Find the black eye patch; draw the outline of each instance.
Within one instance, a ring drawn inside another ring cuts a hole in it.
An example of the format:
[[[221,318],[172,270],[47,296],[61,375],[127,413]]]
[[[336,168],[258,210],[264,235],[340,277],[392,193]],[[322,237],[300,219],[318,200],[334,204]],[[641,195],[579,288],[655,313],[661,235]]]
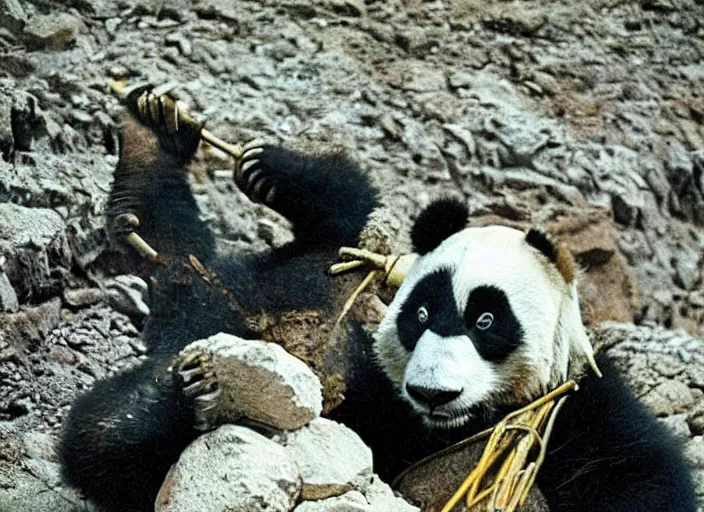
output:
[[[486,360],[498,362],[503,361],[522,343],[523,335],[523,329],[513,313],[506,295],[501,289],[493,286],[479,286],[470,293],[465,311],[465,321],[471,337],[479,354]],[[492,313],[494,319],[490,327],[486,330],[480,329],[477,325],[477,320],[486,312]]]
[[[449,336],[461,334],[466,334],[466,328],[462,317],[456,306],[454,296],[450,271],[446,269],[440,269],[428,275],[419,281],[401,307],[401,311],[397,319],[397,328],[401,344],[409,351],[413,350],[418,340],[425,330],[429,329],[442,336]],[[418,311],[423,306],[427,312],[427,320],[423,322],[419,321]]]
[[[457,308],[453,289],[451,272],[446,269],[440,269],[428,275],[418,282],[402,306],[397,321],[397,328],[401,344],[409,351],[413,351],[419,339],[427,328],[442,337],[469,335],[481,357],[488,361],[499,362],[503,361],[522,343],[523,329],[513,313],[506,295],[501,289],[493,286],[479,286],[470,293],[464,315]],[[489,313],[493,319],[488,328],[482,329],[487,323],[476,324],[484,313]],[[427,321],[420,322],[418,312],[421,307],[427,312]]]

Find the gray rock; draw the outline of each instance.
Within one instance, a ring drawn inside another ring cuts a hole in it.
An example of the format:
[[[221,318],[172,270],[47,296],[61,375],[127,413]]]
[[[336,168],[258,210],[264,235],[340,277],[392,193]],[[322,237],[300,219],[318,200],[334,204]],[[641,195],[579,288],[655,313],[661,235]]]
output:
[[[84,28],[83,22],[78,18],[67,13],[60,12],[45,15],[43,14],[38,14],[32,17],[27,23],[24,29],[24,36],[28,45],[35,49],[63,50],[75,42],[77,36]]]
[[[674,414],[674,415],[658,419],[663,424],[677,437],[684,440],[689,439],[692,434],[687,422],[687,414]]]
[[[304,500],[316,500],[340,495],[354,489],[364,491],[368,486],[372,477],[372,456],[371,451],[354,432],[344,426],[333,421],[318,417],[307,426],[288,435],[285,441],[286,452],[299,466],[302,478],[302,488],[301,495]]]
[[[194,10],[199,16],[207,18],[217,18],[236,21],[240,16],[238,6],[227,0],[197,0],[193,8]]]
[[[29,432],[22,437],[26,455],[30,458],[35,459],[42,459],[48,461],[53,461],[55,458],[55,440],[51,438],[48,434],[36,432]]]
[[[322,410],[322,395],[320,381],[304,363],[288,353],[279,345],[256,340],[246,340],[229,334],[221,333],[206,339],[197,341],[187,346],[181,354],[200,352],[209,356],[222,393],[218,400],[218,405],[209,412],[211,425],[231,421],[243,416],[279,429],[290,430],[298,429],[318,416]]]
[[[644,396],[642,400],[656,416],[668,416],[685,412],[693,405],[695,400],[691,390],[687,385],[681,382],[673,380],[669,380],[663,382],[654,388],[651,392]]]
[[[0,204],[0,255],[6,258],[4,269],[20,300],[29,295],[41,296],[60,287],[65,269],[70,266],[71,255],[66,236],[64,221],[58,213],[49,209],[23,207],[10,203]]]
[[[704,501],[704,469],[694,469],[691,474],[694,486],[695,492],[700,502]]]
[[[693,467],[700,469],[704,469],[704,438],[700,435],[693,438],[686,443],[684,449],[684,455],[688,463]]]
[[[83,288],[79,289],[69,289],[65,290],[63,296],[66,303],[71,306],[76,307],[86,307],[100,302],[104,297],[103,291],[98,288]]]
[[[0,249],[8,250],[22,248],[30,246],[39,247],[46,247],[60,234],[64,227],[64,223],[59,214],[50,209],[28,208],[10,203],[0,204]]]
[[[76,512],[77,510],[89,512],[97,512],[96,508],[84,501],[76,491],[68,488],[60,487],[60,469],[58,464],[46,461],[30,459],[23,467],[7,467],[0,466],[0,512],[39,511],[64,512]]]
[[[105,287],[107,300],[111,307],[117,311],[126,315],[139,317],[149,315],[150,311],[145,299],[148,289],[147,285],[141,278],[131,275],[120,275],[106,282]]]
[[[420,512],[419,508],[409,504],[402,498],[395,495],[389,485],[384,482],[375,474],[370,484],[364,492],[364,496],[375,512],[393,511],[396,512]]]
[[[0,312],[15,312],[18,310],[19,306],[17,295],[6,274],[0,269]]]
[[[327,4],[337,13],[345,16],[360,17],[366,15],[366,6],[364,0],[325,0],[323,4]]]
[[[0,27],[4,27],[14,32],[18,32],[22,30],[27,20],[27,16],[22,4],[19,0],[0,0]]]
[[[299,471],[296,465],[283,447],[261,435],[244,427],[228,425],[200,437],[184,451],[165,479],[155,503],[155,512],[289,512],[293,507],[299,495],[301,485]]]

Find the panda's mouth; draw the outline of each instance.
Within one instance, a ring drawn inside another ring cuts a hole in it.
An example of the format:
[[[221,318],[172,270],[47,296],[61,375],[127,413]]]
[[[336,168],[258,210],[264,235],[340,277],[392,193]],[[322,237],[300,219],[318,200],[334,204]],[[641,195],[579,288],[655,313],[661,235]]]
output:
[[[420,411],[423,422],[429,427],[435,429],[453,429],[462,427],[481,416],[482,407],[479,403],[459,408],[449,409],[444,408],[436,409],[424,409]]]
[[[464,426],[472,420],[474,416],[472,413],[465,413],[457,415],[438,414],[431,412],[422,414],[423,421],[428,426],[435,429],[452,429]]]

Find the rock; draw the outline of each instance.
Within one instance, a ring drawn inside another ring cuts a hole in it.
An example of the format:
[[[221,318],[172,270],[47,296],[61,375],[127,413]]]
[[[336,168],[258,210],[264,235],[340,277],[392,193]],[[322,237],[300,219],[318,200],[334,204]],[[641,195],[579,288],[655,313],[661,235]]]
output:
[[[0,269],[0,312],[15,312],[18,310],[19,306],[17,295],[6,274]]]
[[[78,307],[86,307],[100,302],[104,297],[103,291],[98,288],[83,288],[79,289],[69,289],[65,290],[63,296],[65,301],[69,306]]]
[[[372,507],[373,510],[380,512],[386,511],[403,512],[420,512],[420,509],[408,503],[402,498],[395,495],[389,485],[384,482],[375,474],[372,479],[371,483],[363,493],[367,501]]]
[[[700,469],[697,469],[692,472],[692,479],[694,486],[695,492],[701,504],[704,499],[704,470]]]
[[[243,427],[228,425],[197,438],[182,454],[167,476],[156,499],[154,512],[290,512],[298,498],[301,486],[299,471],[286,449],[256,432]]]
[[[106,290],[106,298],[111,307],[117,311],[131,317],[144,317],[149,315],[150,310],[145,301],[145,297],[148,291],[148,285],[140,278],[133,275],[120,275],[108,281],[105,286]]]
[[[366,15],[366,6],[364,0],[328,0],[329,4],[335,12],[344,16],[360,17]]]
[[[28,208],[9,203],[0,204],[0,248],[9,251],[9,248],[23,248],[29,246],[44,247],[53,241],[64,227],[64,223],[59,214],[52,210],[39,208]]]
[[[382,509],[377,509],[368,504],[363,495],[357,491],[350,491],[342,495],[314,501],[305,501],[295,508],[293,512],[372,512],[381,511]],[[396,512],[396,509],[383,509],[387,510]]]
[[[677,284],[686,290],[693,290],[700,281],[701,277],[700,254],[692,253],[685,251],[681,251],[675,258],[674,262],[676,277],[675,283]]]
[[[44,433],[34,432],[29,432],[22,437],[26,455],[33,459],[41,459],[49,461],[54,460],[55,456],[55,441],[48,435]]]
[[[19,89],[18,85],[14,80],[0,78],[0,151],[3,159],[9,161],[15,150],[26,151],[31,148],[33,139],[44,133],[45,125],[45,119],[38,105],[38,101],[36,97]]]
[[[62,271],[70,266],[71,255],[66,238],[64,221],[58,213],[50,209],[24,207],[10,203],[0,204],[0,256],[5,256],[6,260],[4,270],[15,289],[20,300],[28,296],[41,297],[57,291],[61,288],[63,275],[66,271]]]
[[[371,451],[354,432],[344,426],[333,421],[322,418],[317,418],[304,428],[289,434],[285,441],[286,452],[299,465],[302,479],[302,488],[301,495],[304,500],[316,500],[340,495],[354,489],[363,491],[368,486],[372,476],[372,456]]]
[[[693,467],[701,469],[704,469],[704,438],[700,435],[693,438],[686,443],[683,453],[688,463]]]
[[[27,20],[26,13],[21,2],[18,0],[0,0],[0,26],[8,29],[13,32],[18,32],[22,30]]]
[[[676,414],[664,418],[660,418],[659,421],[663,424],[677,437],[685,440],[690,438],[692,434],[687,422],[687,414]]]
[[[8,467],[4,462],[0,462],[0,512],[39,511],[64,512],[75,512],[79,510],[87,512],[97,512],[96,508],[83,500],[77,492],[71,489],[60,487],[60,469],[58,464],[44,461],[30,459],[24,466],[18,466]]]
[[[219,18],[227,20],[237,21],[239,18],[238,6],[227,0],[197,0],[193,8],[194,10],[201,18]]]
[[[8,94],[3,94],[0,97],[0,160],[10,160],[11,155],[14,150],[14,138],[12,122],[12,107],[13,105],[12,96]],[[5,92],[4,90],[0,89],[0,92]]]
[[[19,312],[5,315],[1,317],[0,326],[0,339],[6,340],[10,342],[16,342],[19,346],[23,346],[29,343],[36,343],[42,341],[60,321],[61,302],[59,298],[55,298],[40,305],[33,307],[24,306]]]
[[[83,22],[79,19],[67,13],[60,12],[49,14],[37,14],[30,19],[24,29],[24,36],[27,43],[31,48],[35,49],[63,50],[75,42],[77,36],[84,28]]]
[[[689,428],[694,434],[699,435],[704,434],[704,402],[700,402],[695,405],[691,411],[689,411],[687,419]]]
[[[415,53],[426,49],[434,44],[437,44],[437,41],[430,40],[426,31],[421,27],[411,27],[402,31],[398,31],[395,36],[395,42],[408,53]],[[451,77],[449,82],[451,86],[456,87]]]
[[[642,400],[656,416],[668,416],[684,412],[692,406],[694,402],[694,397],[689,387],[685,384],[678,381],[670,380],[661,383],[657,386],[649,393],[642,398]]]
[[[229,334],[221,333],[206,339],[194,342],[184,349],[183,353],[198,351],[211,356],[213,367],[222,391],[217,409],[214,413],[223,423],[243,415],[249,418],[279,429],[290,430],[298,429],[318,416],[322,410],[322,397],[320,381],[304,363],[288,353],[279,345],[256,340],[246,340]]]

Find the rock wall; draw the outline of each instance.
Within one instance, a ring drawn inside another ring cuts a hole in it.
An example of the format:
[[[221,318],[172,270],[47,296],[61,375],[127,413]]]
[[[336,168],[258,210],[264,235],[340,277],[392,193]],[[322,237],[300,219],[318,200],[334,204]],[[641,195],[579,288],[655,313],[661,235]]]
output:
[[[210,130],[232,142],[264,137],[307,148],[334,145],[350,150],[384,192],[383,200],[406,223],[434,195],[450,193],[467,198],[476,222],[537,223],[565,236],[584,268],[585,318],[597,331],[602,321],[636,322],[639,326],[611,327],[610,350],[621,360],[636,391],[687,443],[687,455],[697,470],[699,495],[704,499],[701,399],[703,365],[697,343],[704,319],[704,293],[701,289],[704,209],[704,90],[704,12],[696,0],[620,2],[478,1],[273,0],[232,2],[225,0],[71,0],[0,0],[0,440],[0,510],[32,510],[19,496],[42,496],[34,510],[71,510],[79,498],[60,488],[51,458],[49,446],[73,397],[101,377],[138,361],[143,349],[137,337],[146,309],[140,298],[140,282],[109,279],[128,270],[120,256],[105,247],[102,213],[116,156],[120,106],[106,91],[107,77],[179,82],[177,95],[207,121]],[[289,239],[288,226],[262,206],[249,204],[229,180],[230,161],[205,146],[191,178],[197,198],[224,251],[261,250]],[[360,503],[352,490],[344,500]]]

